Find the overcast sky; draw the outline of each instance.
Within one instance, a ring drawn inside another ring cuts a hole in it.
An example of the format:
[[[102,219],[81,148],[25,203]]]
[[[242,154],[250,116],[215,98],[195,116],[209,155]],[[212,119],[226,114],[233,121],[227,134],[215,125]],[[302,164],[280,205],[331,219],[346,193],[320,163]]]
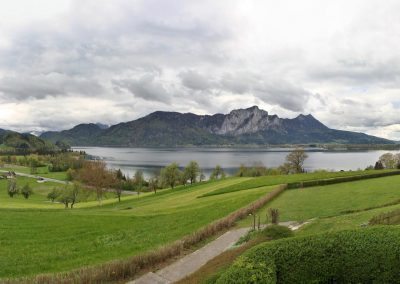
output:
[[[301,113],[311,113],[329,127],[363,132],[393,139],[400,139],[400,1],[339,0],[329,1],[203,0],[199,1],[147,0],[139,1],[125,0],[0,0],[0,128],[19,130],[55,130],[66,129],[83,122],[99,122],[110,124],[136,119],[156,110],[169,110],[202,114],[226,113],[233,109],[255,105],[281,117],[294,117]]]

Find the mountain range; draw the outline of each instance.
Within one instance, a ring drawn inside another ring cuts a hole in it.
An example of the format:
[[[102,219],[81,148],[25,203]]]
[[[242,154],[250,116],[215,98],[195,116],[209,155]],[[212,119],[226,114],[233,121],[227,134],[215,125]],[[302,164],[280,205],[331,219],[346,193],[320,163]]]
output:
[[[42,133],[40,137],[54,142],[63,141],[74,146],[120,146],[143,147],[164,147],[218,145],[269,145],[292,144],[394,144],[394,141],[369,135],[362,133],[330,129],[311,115],[300,115],[292,119],[281,118],[276,115],[271,115],[266,111],[254,106],[249,108],[233,110],[229,114],[199,115],[188,113],[169,112],[157,111],[133,121],[121,123],[108,127],[97,124],[80,124],[71,129],[58,132],[52,131]]]

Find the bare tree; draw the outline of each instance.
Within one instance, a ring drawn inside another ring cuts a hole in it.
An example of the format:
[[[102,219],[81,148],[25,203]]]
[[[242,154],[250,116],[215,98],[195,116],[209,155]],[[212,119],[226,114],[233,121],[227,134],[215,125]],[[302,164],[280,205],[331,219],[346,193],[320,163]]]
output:
[[[148,182],[149,184],[149,189],[153,191],[156,195],[159,181],[157,176],[154,176],[150,178]]]
[[[96,192],[97,200],[101,206],[104,194],[106,190],[116,185],[117,181],[116,175],[110,170],[106,168],[106,164],[102,161],[89,161],[85,162],[82,168],[79,172],[79,178],[83,183],[94,187]]]
[[[308,156],[302,148],[297,148],[287,155],[286,159],[286,163],[289,165],[291,170],[295,173],[300,173],[304,172],[304,170],[303,166],[304,162],[308,157]]]

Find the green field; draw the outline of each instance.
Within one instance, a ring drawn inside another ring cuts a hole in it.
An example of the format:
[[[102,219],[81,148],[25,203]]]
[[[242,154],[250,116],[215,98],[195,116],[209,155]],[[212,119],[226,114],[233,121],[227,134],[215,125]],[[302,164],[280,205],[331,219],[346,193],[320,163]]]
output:
[[[13,277],[31,275],[48,272],[66,271],[86,265],[102,263],[109,260],[127,257],[172,242],[215,220],[225,216],[231,212],[246,205],[271,191],[274,187],[264,187],[248,192],[237,192],[227,196],[223,195],[200,199],[196,196],[226,186],[241,182],[241,178],[231,178],[226,180],[162,192],[156,195],[152,194],[144,194],[139,197],[135,196],[130,196],[120,203],[105,204],[99,208],[96,202],[78,204],[77,208],[64,210],[60,204],[50,204],[39,191],[45,192],[47,188],[40,188],[29,200],[25,200],[20,197],[13,199],[6,195],[4,183],[0,188],[0,196],[4,202],[12,205],[3,207],[16,207],[25,209],[12,209],[6,208],[0,209],[0,277]],[[20,206],[22,202],[26,202],[26,206]],[[86,208],[79,209],[79,205]]]
[[[376,173],[382,173],[391,172],[394,170],[382,170],[378,171],[359,171],[329,172],[325,171],[310,173],[302,174],[282,175],[278,175],[266,176],[255,178],[233,185],[229,186],[213,191],[207,193],[203,195],[203,197],[208,196],[222,194],[249,189],[255,188],[263,186],[269,186],[274,185],[308,181],[317,180],[328,179],[332,179],[341,177],[360,176],[364,176]]]
[[[55,186],[61,185],[52,183],[38,183],[34,179],[18,177],[18,184],[30,183],[35,192],[27,201],[20,196],[10,198],[6,193],[7,180],[0,180],[0,278],[30,276],[42,273],[67,271],[84,266],[99,264],[116,259],[122,259],[154,249],[179,239],[220,218],[256,200],[275,189],[277,184],[290,182],[365,174],[370,172],[359,172],[319,173],[283,176],[273,176],[257,178],[232,178],[160,191],[156,194],[146,193],[136,196],[124,196],[119,204],[113,194],[109,192],[101,207],[92,195],[88,202],[77,203],[74,209],[64,209],[62,204],[49,202],[46,198],[47,193]],[[334,231],[351,228],[357,228],[377,214],[400,208],[400,204],[389,205],[400,201],[400,175],[322,186],[287,190],[256,213],[265,218],[267,208],[279,208],[281,221],[312,221],[306,225],[296,234],[307,235],[328,231]],[[251,218],[246,218],[239,222],[238,226],[251,226]],[[224,194],[209,194],[224,191]],[[227,187],[234,190],[226,191]],[[348,213],[357,210],[361,212]]]

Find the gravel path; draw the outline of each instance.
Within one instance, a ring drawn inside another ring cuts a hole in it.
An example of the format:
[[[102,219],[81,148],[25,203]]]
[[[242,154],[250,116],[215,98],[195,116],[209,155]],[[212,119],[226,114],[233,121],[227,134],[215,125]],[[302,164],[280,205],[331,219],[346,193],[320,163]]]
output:
[[[130,284],[162,284],[173,283],[178,281],[193,273],[202,267],[206,263],[234,245],[240,238],[245,235],[252,228],[242,228],[233,230],[227,232],[198,250],[180,259],[168,266],[155,272],[150,272],[135,280],[127,283]],[[297,230],[306,223],[299,223],[291,221],[279,223],[281,225],[286,226],[293,230]]]
[[[240,237],[245,235],[249,230],[249,228],[243,228],[235,230],[229,231],[210,243],[196,251],[182,258],[168,266],[154,273],[152,272],[148,273],[136,280],[128,283],[142,284],[165,283],[173,283],[180,280],[196,271],[210,260],[214,258],[229,248],[238,241]]]

